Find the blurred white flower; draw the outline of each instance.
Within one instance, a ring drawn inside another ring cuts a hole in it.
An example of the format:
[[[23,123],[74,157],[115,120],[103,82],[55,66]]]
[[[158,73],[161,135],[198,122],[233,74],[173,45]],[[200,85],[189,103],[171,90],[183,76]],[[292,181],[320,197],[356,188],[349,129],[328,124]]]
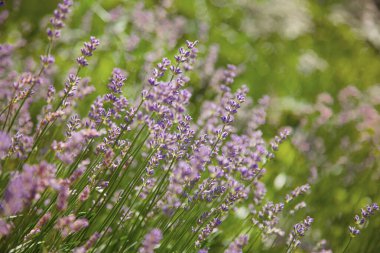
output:
[[[310,50],[308,50],[300,56],[297,68],[299,72],[308,75],[316,71],[322,71],[328,67],[328,63],[323,59],[317,55],[314,51]]]
[[[311,30],[313,26],[311,15],[308,9],[307,2],[304,0],[270,0],[266,1],[238,0],[238,4],[247,8],[247,9],[251,14],[242,22],[242,30],[254,37],[264,36],[273,33],[277,33],[288,39],[294,39]]]

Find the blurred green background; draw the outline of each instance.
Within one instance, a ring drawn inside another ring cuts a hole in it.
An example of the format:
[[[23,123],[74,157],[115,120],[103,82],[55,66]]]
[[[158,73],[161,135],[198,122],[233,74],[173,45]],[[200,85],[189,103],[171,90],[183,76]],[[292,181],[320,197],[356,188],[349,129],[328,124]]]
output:
[[[164,2],[172,2],[167,9],[170,20],[174,20],[174,16],[181,16],[186,20],[183,26],[183,34],[178,39],[179,46],[185,39],[193,40],[198,39],[204,49],[214,44],[220,45],[217,66],[224,66],[228,63],[244,66],[244,70],[239,77],[239,82],[247,82],[251,87],[253,97],[259,97],[263,94],[271,94],[281,96],[290,96],[313,102],[316,93],[327,91],[335,95],[342,87],[353,84],[360,88],[364,88],[374,84],[379,80],[380,74],[378,70],[380,65],[376,43],[371,41],[365,34],[360,34],[360,19],[364,11],[355,7],[355,2],[361,2],[360,6],[365,5],[366,0],[360,1],[318,0],[320,1],[249,0],[227,1],[228,0],[161,1],[82,0],[77,2],[69,25],[72,30],[63,32],[65,42],[75,43],[73,49],[80,48],[82,40],[88,39],[89,34],[101,37],[106,35],[113,47],[111,52],[103,48],[101,71],[94,73],[96,78],[107,79],[111,68],[116,65],[122,68],[134,69],[144,52],[152,46],[150,41],[142,41],[136,49],[142,52],[124,52],[133,21],[133,8],[138,2],[144,3],[146,9],[153,9]],[[15,0],[7,2],[5,8],[10,9],[10,15],[6,23],[1,26],[1,41],[12,41],[21,36],[28,41],[32,41],[45,35],[40,32],[44,17],[53,11],[58,1]],[[109,11],[125,16],[113,22]],[[24,48],[23,52],[28,55],[28,48]],[[11,7],[18,4],[16,10]],[[133,61],[128,57],[133,54]],[[73,55],[78,52],[74,50]]]
[[[157,61],[164,56],[172,59],[177,49],[186,40],[200,40],[200,59],[209,59],[216,70],[230,63],[237,66],[240,72],[235,85],[247,84],[254,101],[266,93],[273,98],[274,103],[269,114],[269,124],[263,131],[270,138],[282,125],[291,125],[296,133],[304,133],[310,143],[320,140],[325,144],[323,149],[316,145],[305,153],[300,152],[293,142],[283,144],[274,163],[268,166],[268,172],[264,179],[267,183],[269,200],[281,201],[287,192],[297,186],[310,181],[310,170],[313,166],[320,169],[319,180],[312,184],[312,193],[304,198],[308,205],[303,213],[295,217],[286,217],[284,226],[289,227],[307,214],[315,218],[316,222],[308,242],[316,242],[324,238],[328,240],[327,246],[339,252],[348,240],[347,226],[352,223],[352,217],[367,203],[380,200],[379,191],[378,144],[361,142],[360,147],[341,148],[341,140],[347,136],[352,143],[359,142],[360,134],[356,124],[337,125],[335,121],[329,121],[322,127],[316,128],[312,125],[302,125],[303,115],[300,111],[314,105],[318,94],[326,91],[336,98],[340,90],[350,84],[363,91],[380,81],[380,16],[376,1],[366,0],[198,0],[130,1],[126,0],[77,0],[69,21],[53,51],[57,63],[55,71],[59,73],[55,86],[62,86],[65,77],[75,61],[83,42],[93,35],[101,39],[102,45],[91,60],[89,68],[82,73],[89,76],[98,91],[85,101],[78,111],[85,113],[94,97],[105,92],[107,81],[113,68],[118,67],[127,71],[129,76],[125,93],[132,99],[140,91],[147,75]],[[57,4],[58,0],[7,0],[1,10],[10,16],[0,24],[0,42],[18,44],[17,56],[28,62],[38,61],[39,55],[44,52],[47,40],[44,32],[49,17]],[[379,218],[374,220],[352,244],[349,252],[380,252]],[[208,88],[214,69],[210,68],[210,73],[198,74],[194,71],[190,85],[194,95],[191,109],[195,114],[199,112],[199,101],[209,96]],[[342,109],[338,103],[333,103],[330,108],[337,113]],[[374,161],[369,165],[356,165],[369,157]],[[347,155],[351,162],[342,165],[339,159]],[[205,65],[200,62],[198,69],[205,69]],[[351,171],[354,166],[363,168],[357,171]],[[14,66],[20,71],[26,66]],[[307,244],[304,250],[310,249]]]

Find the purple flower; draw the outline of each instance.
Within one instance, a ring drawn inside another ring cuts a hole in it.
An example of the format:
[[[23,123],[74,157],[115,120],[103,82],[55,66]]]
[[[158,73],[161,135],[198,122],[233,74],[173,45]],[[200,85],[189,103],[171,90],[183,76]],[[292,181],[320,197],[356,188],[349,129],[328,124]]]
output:
[[[293,236],[297,238],[302,237],[304,236],[306,232],[310,229],[312,222],[313,224],[314,219],[308,216],[303,220],[305,221],[298,223],[294,225],[293,230]]]
[[[305,225],[301,223],[296,223],[298,224],[294,225],[294,233],[299,237],[303,237],[306,231],[306,229]]]
[[[77,232],[83,229],[84,228],[88,227],[89,223],[87,219],[81,218],[82,219],[78,219],[73,222],[70,226],[71,229],[73,233]]]
[[[142,243],[142,245],[139,249],[139,253],[154,253],[154,250],[158,245],[162,239],[162,234],[161,230],[154,228],[156,229],[152,229],[148,234],[146,234]]]
[[[53,56],[49,55],[42,55],[40,58],[42,63],[45,68],[46,68],[52,65],[53,63],[54,65],[55,60]]]
[[[18,172],[12,175],[12,176],[5,191],[4,198],[0,203],[0,208],[2,213],[7,216],[16,214],[20,212],[35,198],[37,194],[41,192],[48,187],[55,184],[55,167],[52,165],[42,161],[39,165],[29,166],[31,165],[25,165],[22,172]]]
[[[349,226],[349,232],[351,237],[355,237],[360,234],[360,230],[355,228],[356,227]]]
[[[61,231],[61,233],[62,237],[66,237],[71,234],[74,233],[78,232],[83,229],[87,227],[89,224],[87,219],[82,218],[78,219],[72,214],[70,214],[70,215],[59,218],[56,223],[55,228]]]
[[[77,58],[77,62],[79,65],[83,67],[88,66],[88,62],[86,58],[83,56],[81,56]]]

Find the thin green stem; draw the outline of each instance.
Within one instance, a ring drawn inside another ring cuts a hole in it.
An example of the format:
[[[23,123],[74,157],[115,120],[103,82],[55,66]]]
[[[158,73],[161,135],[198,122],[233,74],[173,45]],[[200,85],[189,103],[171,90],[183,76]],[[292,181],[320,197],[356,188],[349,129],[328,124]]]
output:
[[[352,238],[351,236],[343,251],[341,252],[344,253],[347,251],[347,250],[352,240]]]

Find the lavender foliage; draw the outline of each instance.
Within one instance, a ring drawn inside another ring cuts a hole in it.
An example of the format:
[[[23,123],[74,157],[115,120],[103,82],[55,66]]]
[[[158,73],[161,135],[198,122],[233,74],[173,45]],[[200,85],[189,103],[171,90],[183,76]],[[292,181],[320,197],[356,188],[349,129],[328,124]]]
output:
[[[127,35],[120,51],[126,51],[128,56],[145,41],[154,39],[156,48],[143,56],[144,62],[130,69],[111,67],[108,79],[97,79],[97,70],[102,67],[102,57],[110,44],[108,31],[97,39],[94,35],[80,48],[72,48],[77,58],[59,48],[77,37],[61,36],[70,22],[70,11],[75,13],[76,1],[62,0],[54,11],[47,29],[48,40],[37,62],[31,56],[29,64],[17,55],[18,43],[0,45],[0,252],[138,252],[142,253],[165,252],[219,252],[234,253],[286,249],[290,252],[299,247],[306,251],[317,249],[323,252],[328,245],[318,232],[313,233],[312,226],[322,223],[309,217],[291,227],[300,216],[313,211],[307,200],[318,186],[318,169],[311,169],[311,176],[287,194],[283,189],[275,196],[266,190],[274,184],[281,189],[291,175],[285,175],[272,167],[277,166],[277,156],[284,157],[282,145],[295,147],[311,164],[325,145],[315,136],[320,128],[329,123],[335,127],[351,123],[360,130],[360,143],[370,140],[378,148],[380,134],[376,128],[379,117],[375,107],[380,103],[378,97],[364,101],[365,96],[353,88],[344,89],[338,97],[343,110],[335,115],[332,110],[332,97],[323,93],[311,110],[301,113],[303,128],[277,127],[275,131],[264,131],[271,103],[267,95],[255,102],[251,99],[249,86],[240,85],[238,78],[244,67],[229,64],[223,68],[217,68],[218,46],[214,45],[209,49],[198,40],[181,40],[188,21],[183,17],[172,17],[164,2],[158,9],[148,9],[141,3],[134,4],[131,14],[133,32]],[[356,237],[380,208],[374,203],[363,208],[360,215],[354,216],[355,226],[349,226],[350,237]],[[376,167],[376,150],[371,150],[360,166],[353,168],[349,155],[335,164],[346,165],[355,175],[365,166]],[[117,8],[102,18],[111,25],[124,17]],[[363,146],[342,138],[342,145],[352,154]],[[325,169],[331,162],[323,159],[314,165]],[[58,69],[63,60],[67,66],[66,70]],[[355,180],[348,175],[347,185]],[[291,229],[287,242],[284,235]],[[93,8],[102,13],[100,5]],[[309,126],[313,131],[303,132]],[[82,26],[92,25],[90,20]],[[167,53],[178,48],[177,53]]]

